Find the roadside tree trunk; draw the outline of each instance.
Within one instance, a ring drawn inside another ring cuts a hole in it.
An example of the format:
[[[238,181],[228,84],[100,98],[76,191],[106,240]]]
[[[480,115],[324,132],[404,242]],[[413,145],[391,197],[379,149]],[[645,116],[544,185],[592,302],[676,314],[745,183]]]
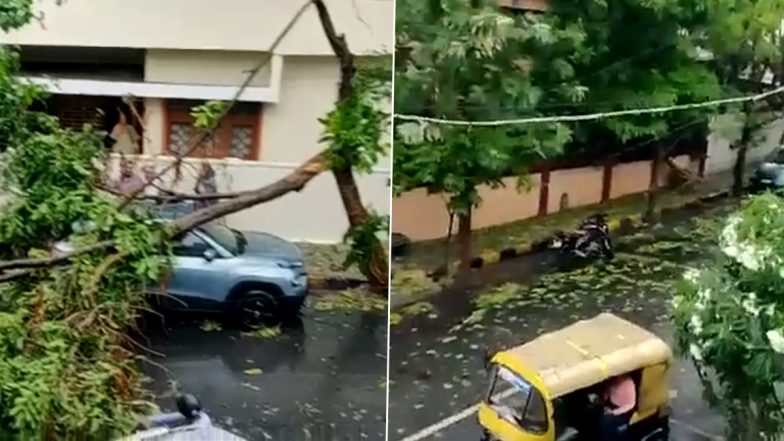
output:
[[[340,80],[338,88],[338,103],[344,102],[354,93],[353,80],[357,70],[354,56],[350,51],[345,36],[337,33],[328,10],[323,0],[311,0],[316,7],[323,30],[334,52],[340,63]],[[362,202],[350,164],[347,168],[332,170],[336,180],[338,188],[351,228],[355,228],[365,224],[371,217]],[[368,274],[365,274],[372,289],[380,294],[387,295],[388,279],[388,259],[381,242],[376,239],[372,245],[371,258]]]
[[[461,269],[466,269],[470,268],[472,258],[471,255],[471,235],[472,227],[471,210],[467,213],[458,215],[459,222],[458,229],[458,239],[460,250],[460,263]]]
[[[733,169],[733,184],[732,191],[733,195],[738,196],[742,195],[745,184],[745,172],[747,165],[747,160],[748,150],[751,146],[753,139],[753,134],[755,130],[762,127],[762,125],[756,125],[752,123],[752,117],[755,110],[753,104],[746,103],[743,107],[743,111],[746,116],[741,136],[735,147],[737,151],[736,156],[736,160]]]
[[[654,155],[652,162],[651,173],[649,185],[645,215],[646,220],[650,221],[655,220],[659,193],[659,176],[664,160],[665,153],[663,144],[661,142],[656,144]]]
[[[444,245],[443,264],[443,274],[447,276],[452,273],[451,256],[452,242],[454,230],[454,223],[455,215],[454,211],[450,210],[449,213],[449,221],[447,234]]]
[[[362,203],[358,188],[353,173],[349,170],[339,170],[333,169],[333,171],[344,208],[346,212],[351,228],[357,227],[362,225],[370,219],[370,215]],[[370,269],[369,274],[365,274],[372,288],[377,291],[382,292],[386,295],[386,289],[388,285],[388,261],[383,247],[379,241],[374,242],[371,256]]]
[[[745,175],[744,171],[745,171],[747,159],[747,152],[748,148],[746,144],[741,141],[737,148],[736,160],[733,169],[733,186],[732,191],[734,196],[739,196],[743,193]]]

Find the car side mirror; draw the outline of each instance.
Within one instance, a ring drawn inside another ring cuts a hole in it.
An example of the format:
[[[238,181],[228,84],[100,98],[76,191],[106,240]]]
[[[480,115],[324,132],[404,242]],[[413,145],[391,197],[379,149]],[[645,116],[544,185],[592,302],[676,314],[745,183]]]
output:
[[[217,254],[215,250],[213,249],[207,249],[203,252],[203,256],[206,261],[210,262],[216,259],[217,258]]]

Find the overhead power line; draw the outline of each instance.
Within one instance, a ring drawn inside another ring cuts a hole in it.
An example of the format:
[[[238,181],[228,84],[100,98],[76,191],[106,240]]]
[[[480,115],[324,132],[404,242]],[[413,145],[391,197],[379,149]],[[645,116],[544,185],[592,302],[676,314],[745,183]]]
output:
[[[574,122],[589,121],[618,117],[643,115],[688,110],[725,105],[759,101],[770,97],[784,93],[784,86],[772,90],[754,95],[701,102],[660,107],[633,109],[588,114],[532,117],[516,119],[478,121],[454,120],[404,114],[394,114],[395,118],[402,121],[412,121],[442,125],[463,126],[482,126],[486,127],[512,125],[520,125],[542,123]]]

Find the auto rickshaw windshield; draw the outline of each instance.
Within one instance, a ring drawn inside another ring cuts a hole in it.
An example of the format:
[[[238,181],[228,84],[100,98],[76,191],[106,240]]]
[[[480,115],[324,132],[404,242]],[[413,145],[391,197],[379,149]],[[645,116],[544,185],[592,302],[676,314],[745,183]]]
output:
[[[491,369],[491,382],[486,402],[498,413],[501,418],[518,425],[524,430],[535,433],[547,433],[548,424],[545,403],[541,393],[527,381],[505,367],[498,365],[493,365]]]

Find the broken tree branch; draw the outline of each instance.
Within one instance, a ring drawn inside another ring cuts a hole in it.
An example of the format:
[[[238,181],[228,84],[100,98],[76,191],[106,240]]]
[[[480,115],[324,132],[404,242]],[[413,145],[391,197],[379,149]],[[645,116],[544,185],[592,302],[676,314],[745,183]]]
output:
[[[114,241],[103,241],[74,250],[70,252],[55,256],[44,258],[34,258],[20,259],[9,261],[0,261],[0,271],[4,271],[12,269],[31,268],[40,268],[54,266],[68,261],[81,255],[89,253],[93,251],[104,249],[114,245]]]
[[[247,192],[239,196],[196,211],[173,221],[168,227],[169,235],[174,236],[224,216],[280,197],[292,191],[299,191],[313,178],[327,169],[327,162],[323,153],[319,153],[283,178],[271,184],[252,191]],[[83,247],[61,255],[44,258],[32,259],[20,259],[9,261],[0,261],[0,272],[12,269],[50,267],[65,263],[78,256],[114,246],[114,241],[103,241],[92,245]],[[7,276],[0,274],[0,281]]]

